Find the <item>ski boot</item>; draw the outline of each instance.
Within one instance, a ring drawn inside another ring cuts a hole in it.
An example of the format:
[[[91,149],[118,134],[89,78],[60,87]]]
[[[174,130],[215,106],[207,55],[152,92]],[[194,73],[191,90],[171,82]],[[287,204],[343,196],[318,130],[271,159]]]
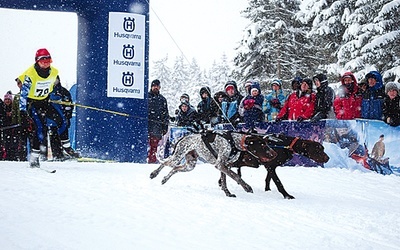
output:
[[[62,146],[64,155],[66,158],[70,158],[75,159],[73,158],[78,158],[80,157],[79,153],[75,152],[71,147],[70,141],[68,140],[63,140],[65,141],[60,141],[62,142]]]
[[[31,152],[29,160],[30,168],[40,168],[39,158],[40,156],[40,150],[38,150],[32,149],[32,152]]]

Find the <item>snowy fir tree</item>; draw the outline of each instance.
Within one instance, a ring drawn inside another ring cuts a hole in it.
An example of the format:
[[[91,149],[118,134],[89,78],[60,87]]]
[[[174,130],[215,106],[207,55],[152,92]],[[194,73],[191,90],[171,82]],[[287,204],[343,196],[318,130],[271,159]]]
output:
[[[316,41],[316,50],[327,52],[323,53],[326,60],[320,67],[337,76],[346,71],[352,71],[361,79],[371,70],[377,70],[383,74],[385,81],[393,81],[398,80],[400,76],[399,65],[399,49],[400,49],[398,40],[400,36],[399,23],[399,16],[393,13],[398,13],[400,7],[400,1],[396,0],[392,1],[384,1],[364,0],[360,1],[354,0],[347,1],[301,0],[300,10],[296,17],[305,24],[310,25],[309,37]]]
[[[306,37],[306,27],[301,26],[299,22],[295,19],[295,15],[299,9],[299,1],[255,0],[249,1],[249,7],[243,11],[245,17],[249,19],[251,24],[247,29],[239,47],[235,61],[236,69],[234,74],[242,80],[253,79],[269,79],[278,78],[288,80],[292,79],[294,74],[305,73],[310,64],[315,63],[315,61],[310,59],[311,51],[310,41]]]
[[[170,79],[171,71],[167,64],[168,60],[168,55],[165,56],[165,57],[153,63],[153,67],[152,71],[153,75],[151,79],[149,80],[151,81],[155,79],[159,79],[163,84],[164,85],[169,86],[170,84]]]
[[[176,58],[171,69],[169,66],[168,56],[153,62],[153,66],[150,70],[150,81],[154,79],[160,79],[162,88],[161,93],[168,101],[170,115],[173,116],[180,103],[180,96],[185,93],[189,95],[191,104],[196,107],[200,99],[199,91],[201,87],[206,86],[210,87],[211,91],[211,95],[223,89],[226,82],[231,79],[231,67],[226,55],[223,53],[219,62],[214,61],[213,66],[208,70],[201,69],[194,57],[190,63],[183,55]]]
[[[361,80],[370,70],[376,70],[382,73],[385,82],[392,81],[400,81],[400,18],[398,14],[400,10],[400,0],[394,0],[332,0],[328,1],[324,0],[249,0],[247,8],[243,10],[242,15],[248,19],[249,24],[243,32],[243,36],[236,50],[234,61],[230,62],[223,56],[221,60],[213,63],[210,69],[204,69],[202,74],[190,72],[190,63],[184,64],[183,58],[175,63],[168,81],[180,90],[187,90],[191,93],[195,93],[194,100],[198,97],[198,90],[205,84],[211,88],[214,93],[219,90],[223,90],[224,84],[229,80],[234,80],[238,83],[242,83],[247,80],[258,80],[263,88],[269,88],[269,82],[276,77],[283,80],[284,88],[290,88],[290,82],[295,76],[310,77],[322,71],[328,73],[329,83],[339,82],[339,76],[347,71],[352,71]],[[175,92],[171,99],[179,98],[180,93]],[[240,90],[243,84],[238,84]],[[232,63],[234,70],[230,70]]]
[[[350,1],[351,9],[346,8],[347,15],[343,16],[343,21],[346,25],[346,30],[343,36],[343,44],[338,52],[338,63],[346,69],[354,71],[360,71],[365,74],[369,66],[383,73],[386,80],[394,80],[397,71],[392,69],[400,66],[400,45],[399,41],[400,35],[400,19],[397,13],[400,11],[400,1],[361,1]]]

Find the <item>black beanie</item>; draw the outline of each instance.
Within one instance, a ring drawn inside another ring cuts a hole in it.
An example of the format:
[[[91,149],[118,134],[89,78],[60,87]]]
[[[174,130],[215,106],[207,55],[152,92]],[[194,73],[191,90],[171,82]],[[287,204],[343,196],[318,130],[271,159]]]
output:
[[[160,86],[160,81],[157,79],[153,80],[151,83],[151,87],[156,86]]]

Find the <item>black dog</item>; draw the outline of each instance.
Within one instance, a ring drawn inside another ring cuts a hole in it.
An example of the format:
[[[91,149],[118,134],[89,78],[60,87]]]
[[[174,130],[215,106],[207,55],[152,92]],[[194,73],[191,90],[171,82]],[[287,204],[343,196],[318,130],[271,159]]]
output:
[[[242,152],[238,160],[232,163],[229,167],[233,167],[238,168],[238,175],[241,176],[240,168],[244,166],[249,167],[258,168],[260,164],[264,165],[267,171],[267,175],[265,181],[265,191],[270,191],[270,181],[273,180],[279,192],[283,195],[285,199],[294,199],[294,196],[290,195],[284,188],[282,183],[276,173],[276,168],[284,164],[293,158],[293,154],[298,154],[311,159],[318,163],[325,163],[329,160],[329,156],[324,151],[324,147],[318,142],[302,139],[281,134],[271,134],[273,135],[262,136],[269,146],[277,153],[277,157],[267,162],[261,162],[256,158],[246,152]],[[222,172],[220,182],[226,180],[226,177]]]

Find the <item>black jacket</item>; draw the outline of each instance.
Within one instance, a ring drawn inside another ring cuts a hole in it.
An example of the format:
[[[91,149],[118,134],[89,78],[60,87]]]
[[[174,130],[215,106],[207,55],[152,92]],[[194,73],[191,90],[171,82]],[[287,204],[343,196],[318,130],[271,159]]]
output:
[[[148,135],[156,137],[161,139],[163,135],[167,133],[168,129],[169,115],[168,111],[167,100],[161,94],[150,91],[148,94]]]
[[[387,95],[384,99],[383,108],[383,112],[384,122],[392,126],[399,126],[400,124],[400,96],[396,96],[392,101]],[[391,118],[390,119],[389,123],[387,118]]]
[[[0,99],[0,127],[6,126],[4,125],[5,119],[6,114],[5,107],[3,100]]]
[[[213,106],[214,99],[213,101],[210,97],[206,97],[208,98],[203,99],[198,103],[197,110],[199,117],[200,121],[204,123],[210,123],[210,118],[213,117],[217,116],[217,108],[214,104]]]
[[[310,119],[313,121],[318,121],[321,119],[326,119],[328,118],[328,114],[331,110],[333,106],[333,103],[335,96],[333,89],[326,84],[328,83],[326,83],[317,88],[316,99],[316,101],[314,111],[314,116]]]
[[[177,126],[186,127],[192,127],[196,129],[198,129],[199,117],[197,111],[193,108],[190,107],[187,111],[188,112],[182,112],[182,110],[181,109],[176,118],[177,122]]]

